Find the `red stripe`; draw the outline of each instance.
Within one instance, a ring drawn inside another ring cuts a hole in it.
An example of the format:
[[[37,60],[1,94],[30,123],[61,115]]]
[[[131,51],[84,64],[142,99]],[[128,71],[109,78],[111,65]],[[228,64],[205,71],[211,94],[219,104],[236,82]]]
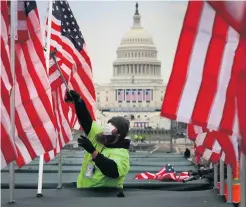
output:
[[[243,57],[243,51],[242,49],[243,43],[244,42],[240,41],[239,42],[237,49],[235,53],[234,62],[232,68],[231,75],[231,79],[230,79],[226,94],[226,100],[224,109],[223,114],[220,125],[220,131],[222,131],[229,134],[232,134],[233,127],[235,114],[236,111],[235,110],[236,105],[235,101],[236,92],[235,94],[236,89],[236,85],[238,80],[237,74],[240,67],[241,62],[240,62]]]
[[[239,72],[238,70],[237,86],[237,100],[238,112],[239,124],[240,132],[242,136],[241,144],[241,148],[245,155],[246,155],[246,127],[245,129],[246,123],[246,107],[245,109],[246,103],[246,67],[245,63],[246,57],[246,40],[245,38],[241,38],[240,41],[240,46],[237,51],[240,55],[237,60]]]
[[[13,141],[12,143],[11,138],[2,125],[1,123],[1,150],[5,159],[5,161],[7,164],[11,162],[16,159],[16,154],[14,148]]]
[[[205,127],[208,119],[209,113],[215,97],[217,90],[221,65],[223,58],[224,50],[227,39],[228,26],[218,14],[215,17],[213,28],[212,35],[207,52],[202,76],[202,80],[194,108],[192,116],[192,122],[197,125],[203,126]]]
[[[16,77],[18,84],[19,82],[20,90],[20,94],[22,101],[24,107],[30,120],[32,121],[32,126],[35,130],[45,150],[48,151],[52,149],[52,144],[46,131],[43,127],[43,124],[39,117],[35,108],[31,100],[31,99],[26,82],[23,76],[22,72],[20,63],[18,57],[16,59]],[[33,71],[33,66],[31,62],[27,60],[27,65],[28,71],[30,74],[35,84],[39,83],[39,81],[37,77],[36,78],[37,74]],[[37,90],[39,97],[43,96],[41,92],[43,88],[38,87]],[[46,107],[45,107],[48,111],[50,106]],[[24,55],[29,56],[29,53]],[[50,102],[46,102],[47,104]]]
[[[196,32],[198,29],[201,13],[203,8],[204,2],[189,1],[188,6],[185,17],[182,30],[180,36],[178,46],[176,52],[172,71],[166,90],[165,95],[162,106],[161,115],[171,119],[176,119],[176,114],[179,104],[179,103],[183,90],[186,80],[189,62],[193,47],[196,37]]]
[[[77,69],[77,73],[78,71],[79,76],[84,84],[88,89],[88,90],[95,101],[95,92],[94,85],[91,78],[89,77],[85,71],[85,70],[79,59],[75,53],[75,51],[74,53],[75,47],[74,49],[72,48],[67,44],[63,41],[62,40],[59,36],[52,34],[51,35],[51,39],[55,41],[60,45],[62,46],[63,50],[64,50],[69,54],[71,55],[73,59],[76,63]],[[80,53],[82,58],[84,58],[81,53]],[[65,59],[65,56],[64,57]]]
[[[36,15],[36,8],[35,10],[30,12],[28,17],[27,20],[28,29],[30,34],[30,38],[31,38],[33,42],[34,48],[40,60],[40,64],[41,62],[43,66],[44,67],[46,72],[47,72],[45,60],[44,54],[44,50],[41,41],[37,35],[37,31],[39,33],[41,32],[41,28],[40,25],[35,25],[35,27],[33,26],[31,22],[30,17],[32,18],[36,18],[39,23],[39,16]],[[35,14],[34,16],[32,12],[35,12]]]

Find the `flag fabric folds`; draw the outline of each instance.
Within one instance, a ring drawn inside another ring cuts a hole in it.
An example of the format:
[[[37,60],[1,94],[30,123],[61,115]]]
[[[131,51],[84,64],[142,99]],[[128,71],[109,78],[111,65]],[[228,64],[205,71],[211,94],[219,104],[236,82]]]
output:
[[[1,169],[5,167],[9,163],[13,162],[17,157],[17,152],[15,147],[14,140],[10,133],[10,128],[11,124],[10,119],[10,96],[13,83],[12,78],[10,64],[9,48],[8,39],[9,36],[8,31],[9,25],[8,10],[7,1],[1,1],[1,75],[1,113],[1,165]]]
[[[58,64],[65,79],[71,89],[76,90],[81,96],[85,102],[88,109],[93,119],[96,120],[95,107],[95,90],[92,78],[92,69],[90,59],[86,50],[86,45],[79,26],[67,1],[53,1],[52,7],[51,26],[50,48],[50,52],[57,50],[55,55],[57,59]],[[66,94],[66,88],[53,60],[50,60],[49,77],[52,89],[52,93],[56,118],[57,130],[57,140],[55,149],[45,154],[44,157],[45,162],[52,160],[61,150],[64,146],[72,140],[72,133],[71,129],[74,128],[77,123],[77,118],[74,107],[64,101]],[[46,39],[48,32],[49,27],[46,27]]]
[[[240,30],[225,17],[222,7],[218,7],[219,4],[227,4],[227,2],[221,2],[189,1],[180,36],[177,48],[172,71],[167,87],[161,110],[161,116],[175,120],[200,126],[210,130],[220,131],[239,138],[243,135],[242,143],[244,143],[245,137],[242,133],[244,129],[242,125],[246,123],[246,117],[241,114],[246,114],[246,109],[242,107],[246,97],[242,87],[238,87],[239,83],[239,77],[243,80],[245,76],[239,76],[240,71],[244,71],[245,63],[242,61],[246,59],[246,52],[245,40],[241,36],[243,29]],[[242,80],[240,84],[245,84]],[[241,91],[241,95],[238,95],[239,91]]]
[[[188,138],[195,142],[195,154],[201,157],[206,160],[210,161],[213,163],[217,163],[221,158],[226,164],[230,164],[234,173],[236,172],[238,162],[239,158],[238,145],[238,140],[236,137],[227,135],[227,134],[221,132],[201,129],[203,128],[201,127],[192,125],[188,125],[187,130]]]
[[[16,163],[20,167],[27,164],[35,158],[51,150],[55,147],[56,141],[54,138],[56,133],[55,119],[52,108],[51,89],[48,78],[42,44],[42,32],[41,32],[39,16],[36,3],[35,1],[18,1],[18,13],[17,29],[18,38],[15,44],[15,106],[15,121],[16,135],[14,138],[14,143],[17,153]],[[26,24],[26,28],[22,26]],[[5,146],[1,146],[2,150]]]
[[[52,52],[57,49],[56,57],[58,62],[60,62],[63,75],[68,78],[68,82],[72,88],[78,92],[84,100],[89,111],[94,120],[96,119],[96,98],[94,85],[93,80],[92,68],[90,58],[88,55],[84,38],[82,34],[79,26],[67,1],[59,1],[55,0],[57,1],[53,1],[51,23],[50,51]],[[46,26],[46,36],[47,34],[47,27]]]

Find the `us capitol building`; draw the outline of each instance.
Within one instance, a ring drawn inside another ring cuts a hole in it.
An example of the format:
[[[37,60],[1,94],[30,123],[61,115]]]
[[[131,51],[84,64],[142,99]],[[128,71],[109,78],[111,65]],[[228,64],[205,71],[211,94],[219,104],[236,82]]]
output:
[[[138,2],[136,5],[135,13],[133,16],[133,24],[129,31],[124,35],[116,52],[117,53],[117,57],[113,64],[113,76],[108,84],[95,84],[97,100],[97,120],[103,124],[110,118],[118,115],[128,117],[131,123],[131,128],[161,128],[166,130],[170,130],[171,120],[160,117],[160,111],[166,86],[163,82],[161,75],[161,63],[158,59],[157,54],[158,52],[151,36],[143,27],[141,23],[141,16],[138,9]]]

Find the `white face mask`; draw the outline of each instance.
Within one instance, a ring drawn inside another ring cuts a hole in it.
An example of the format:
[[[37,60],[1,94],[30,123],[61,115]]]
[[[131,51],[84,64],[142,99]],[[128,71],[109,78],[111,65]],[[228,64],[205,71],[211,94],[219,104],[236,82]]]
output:
[[[103,132],[97,136],[97,141],[105,145],[110,145],[114,144],[119,141],[119,136],[117,132],[117,128],[110,123],[107,123],[104,127]]]
[[[107,136],[115,134],[116,130],[117,131],[116,127],[111,124],[112,123],[108,123],[104,126],[103,135]]]

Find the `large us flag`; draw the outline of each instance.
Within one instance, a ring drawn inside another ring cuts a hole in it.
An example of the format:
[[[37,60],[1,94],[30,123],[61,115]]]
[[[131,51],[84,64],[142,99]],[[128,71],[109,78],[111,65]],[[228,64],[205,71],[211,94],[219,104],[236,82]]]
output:
[[[42,45],[42,36],[37,6],[35,1],[18,1],[18,20],[17,22],[18,38],[15,45],[15,121],[16,136],[14,138],[14,142],[18,155],[16,161],[19,167],[30,162],[36,157],[41,155],[55,147],[56,126],[52,107],[51,88],[48,79],[45,63],[44,53]],[[4,23],[2,15],[1,24],[1,35],[9,26],[5,18],[5,22]],[[3,155],[6,151],[11,151],[10,144],[7,147],[5,141],[1,147]],[[3,61],[3,71],[7,72],[6,69],[8,68],[7,57],[1,60]],[[5,73],[4,83],[6,88],[6,83],[10,82],[10,77],[7,77]],[[9,114],[9,109],[6,108],[5,113],[6,118]],[[4,154],[6,164],[10,161]],[[5,130],[9,130],[10,126],[7,129],[5,125]],[[8,105],[4,105],[5,108]]]
[[[91,62],[86,50],[86,45],[79,26],[67,1],[54,1],[52,7],[51,44],[51,52],[56,47],[58,51],[56,55],[61,69],[66,80],[71,87],[79,93],[85,102],[88,109],[93,119],[95,119],[95,91],[92,76]],[[49,161],[55,157],[60,151],[72,138],[71,128],[74,128],[76,123],[76,115],[74,110],[74,106],[69,107],[69,104],[65,103],[64,99],[66,91],[56,67],[53,62],[50,68],[50,82],[52,83],[52,87],[54,104],[54,110],[56,114],[58,136],[57,137],[57,144],[55,150],[45,154],[45,162]]]
[[[238,124],[237,108],[235,96],[238,70],[242,67],[243,62],[246,58],[245,40],[240,38],[239,34],[228,22],[222,15],[223,11],[215,10],[212,6],[214,2],[194,1],[189,1],[186,13],[176,52],[172,73],[169,80],[162,107],[161,115],[169,118],[188,123],[193,122],[191,123],[215,130],[221,130],[234,135],[240,136]],[[223,5],[225,2],[221,2]]]
[[[126,89],[126,101],[129,102],[131,101],[131,89]]]
[[[124,90],[122,89],[118,89],[117,92],[118,98],[118,102],[120,102],[124,101]]]
[[[146,89],[146,92],[145,99],[147,102],[151,101],[151,94],[152,96],[151,91],[150,89]]]
[[[53,1],[52,12],[51,39],[51,44],[50,48],[52,52],[56,47],[58,51],[56,54],[58,62],[60,62],[62,71],[64,75],[69,81],[70,86],[79,93],[85,102],[90,112],[91,116],[95,119],[96,107],[96,98],[94,85],[93,80],[92,68],[90,58],[87,52],[86,48],[86,44],[83,36],[79,26],[67,1]],[[59,77],[59,73],[57,71],[54,66],[54,76],[53,81],[57,77]],[[48,26],[46,30],[47,33]]]
[[[136,89],[132,89],[132,101],[135,102],[137,101],[137,90]]]
[[[142,102],[143,100],[143,90],[142,89],[138,89],[138,102]]]

